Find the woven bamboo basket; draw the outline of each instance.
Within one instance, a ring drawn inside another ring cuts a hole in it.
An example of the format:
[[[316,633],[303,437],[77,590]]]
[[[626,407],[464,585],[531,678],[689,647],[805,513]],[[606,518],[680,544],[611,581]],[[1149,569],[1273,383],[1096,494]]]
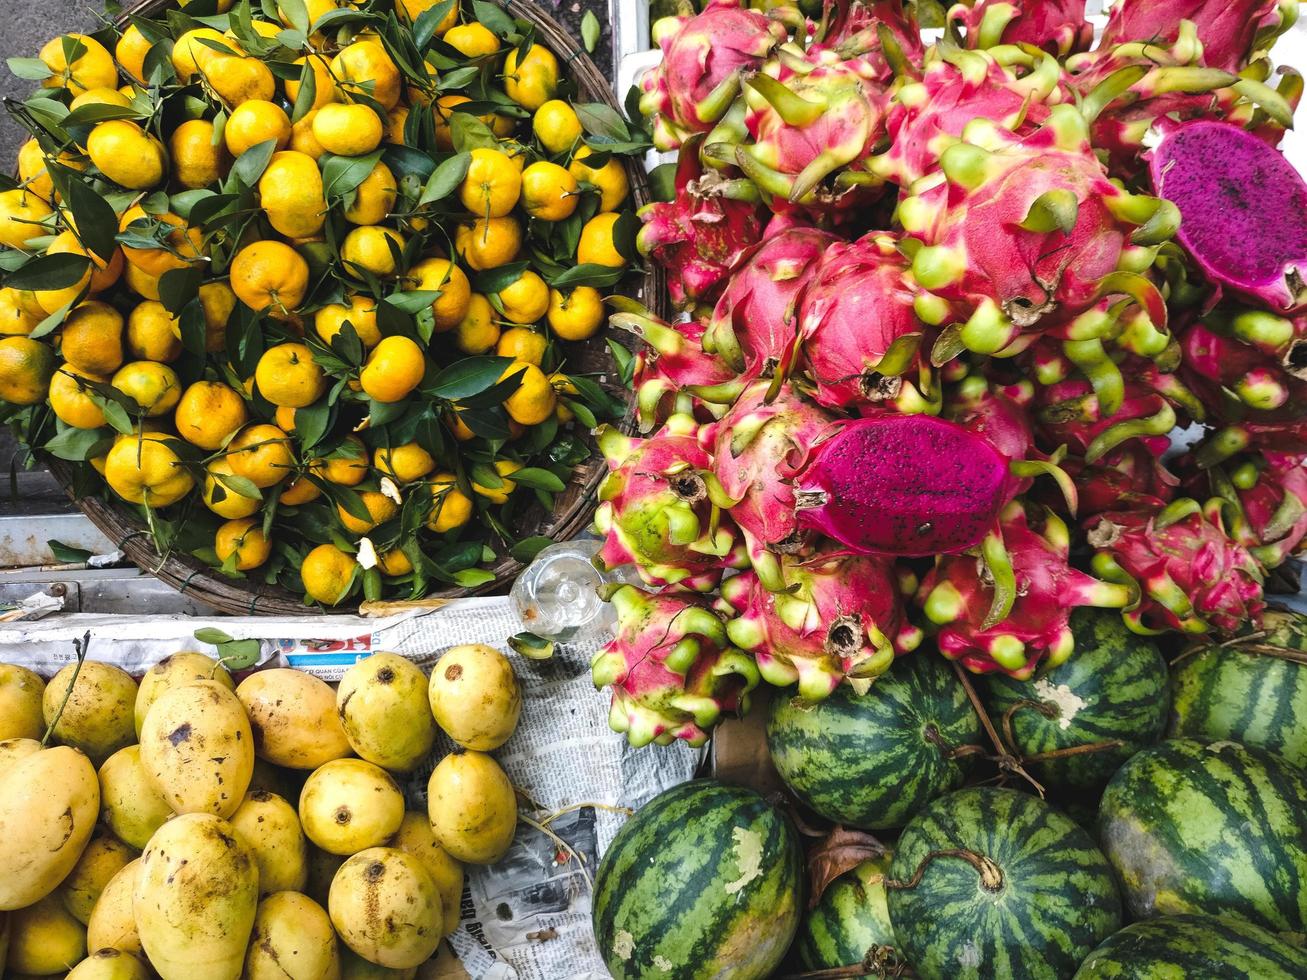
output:
[[[199,601],[222,612],[235,615],[297,615],[321,611],[317,606],[305,606],[299,597],[282,588],[226,577],[188,555],[159,555],[143,520],[109,497],[88,494],[91,481],[73,464],[46,456],[43,461],[88,518],[138,566]],[[607,467],[591,439],[591,457],[573,471],[564,491],[556,495],[552,513],[537,505],[523,511],[517,530],[522,537],[538,535],[562,541],[578,535],[589,525],[595,506],[595,493]],[[500,0],[510,15],[535,25],[536,39],[560,58],[582,101],[604,103],[620,110],[607,80],[561,24],[535,5],[517,0]],[[629,432],[634,426],[630,394],[616,379],[616,366],[603,332],[575,346],[570,362],[578,373],[601,375],[604,388],[629,405],[622,427]],[[521,572],[521,563],[505,555],[491,570],[496,579],[476,588],[452,588],[429,594],[429,598],[452,598],[502,591]],[[639,280],[621,290],[661,316],[667,311],[661,272],[649,266]],[[623,158],[636,207],[649,203],[651,189],[638,160]],[[120,24],[130,15],[152,16],[172,5],[172,0],[140,0],[126,6],[120,15]],[[355,607],[337,607],[336,612],[351,612]]]

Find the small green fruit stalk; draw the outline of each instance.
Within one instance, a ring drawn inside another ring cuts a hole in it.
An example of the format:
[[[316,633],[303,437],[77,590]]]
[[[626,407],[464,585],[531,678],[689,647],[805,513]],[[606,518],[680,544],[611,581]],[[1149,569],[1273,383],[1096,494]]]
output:
[[[629,437],[612,427],[601,427],[597,438],[611,471],[599,487],[600,504],[595,515],[595,530],[607,537],[595,561],[604,570],[633,563],[642,579],[650,585],[705,592],[715,589],[725,568],[746,566],[748,557],[734,525],[722,509],[735,503],[726,496],[712,470],[712,457],[696,441],[697,423],[689,414],[676,414],[656,434],[645,440]]]
[[[863,694],[877,676],[889,668],[896,655],[915,649],[922,633],[906,621],[901,602],[900,580],[891,561],[830,550],[809,556],[782,555],[780,573],[784,589],[772,593],[753,571],[740,574],[723,583],[719,608],[733,617],[725,626],[732,642],[753,653],[762,677],[775,686],[798,685],[798,697],[813,702],[826,698],[844,681]]]
[[[680,738],[693,746],[701,746],[724,713],[743,715],[748,709],[748,694],[761,680],[753,659],[731,645],[724,622],[703,600],[676,594],[646,592],[627,584],[615,588],[609,597],[618,618],[614,637],[591,662],[592,676],[596,687],[612,686],[613,691],[609,722],[614,731],[625,733],[631,745],[668,744]]]

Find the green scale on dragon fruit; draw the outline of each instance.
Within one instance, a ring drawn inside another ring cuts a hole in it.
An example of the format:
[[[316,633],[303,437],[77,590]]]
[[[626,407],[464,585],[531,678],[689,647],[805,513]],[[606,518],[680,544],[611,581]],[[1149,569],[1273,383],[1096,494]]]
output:
[[[1238,919],[1188,914],[1166,916],[1135,923],[1112,935],[1088,956],[1072,980],[1266,980],[1298,980],[1307,975],[1307,952],[1266,930]]]
[[[1067,980],[1090,951],[1121,926],[1121,901],[1107,861],[1090,836],[1067,816],[1034,796],[1006,788],[969,788],[935,799],[914,817],[900,836],[887,884],[889,910],[900,952],[924,980]]]
[[[602,858],[595,876],[592,923],[599,950],[614,980],[697,980],[708,977],[759,980],[772,976],[790,946],[801,916],[802,858],[798,835],[788,819],[754,791],[709,780],[693,780],[659,794],[625,823]]]
[[[1070,617],[1076,652],[1068,661],[1043,671],[1025,682],[996,673],[986,675],[979,687],[987,711],[1030,773],[1049,789],[1079,795],[1099,791],[1126,760],[1161,737],[1167,721],[1168,696],[1166,664],[1155,643],[1128,630],[1118,613],[1078,608]],[[1097,747],[1097,750],[1040,761],[1042,754]]]
[[[895,940],[889,916],[887,893],[884,883],[890,868],[892,852],[881,857],[866,860],[828,885],[817,904],[807,912],[800,926],[794,949],[800,964],[809,971],[851,966],[862,962],[874,947],[893,947]]]
[[[1226,739],[1271,752],[1297,767],[1307,769],[1307,619],[1299,614],[1269,610],[1263,617],[1263,630],[1245,640],[1205,647],[1179,661],[1171,671],[1172,700],[1169,735],[1211,741]]]
[[[971,770],[970,756],[958,750],[980,743],[981,725],[964,688],[951,667],[929,650],[901,658],[861,696],[848,685],[841,685],[826,699],[810,704],[790,695],[773,697],[767,725],[767,743],[778,772],[796,796],[820,815],[842,824],[868,829],[899,828],[928,801],[961,785]]]
[[[1307,774],[1269,753],[1227,741],[1207,743],[1191,739],[1170,739],[1137,754],[1118,771],[1104,792],[1099,813],[1099,835],[1103,847],[1118,875],[1129,912],[1136,919],[1182,913],[1239,917],[1277,933],[1304,933],[1307,926]]]

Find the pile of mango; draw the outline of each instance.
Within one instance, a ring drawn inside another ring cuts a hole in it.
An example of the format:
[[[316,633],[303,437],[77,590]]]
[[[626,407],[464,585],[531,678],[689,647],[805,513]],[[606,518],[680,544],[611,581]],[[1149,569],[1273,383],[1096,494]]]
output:
[[[458,923],[465,864],[493,864],[508,852],[517,822],[516,790],[490,753],[513,735],[523,703],[509,660],[491,647],[467,644],[446,651],[429,676],[402,655],[377,653],[351,667],[336,688],[309,674],[286,668],[257,669],[237,685],[220,662],[200,652],[181,652],[157,663],[138,682],[117,666],[89,659],[66,666],[47,682],[21,666],[0,667],[0,973],[93,980],[288,980],[410,979]],[[440,729],[457,745],[429,775],[426,812],[408,809],[402,787],[431,756]]]

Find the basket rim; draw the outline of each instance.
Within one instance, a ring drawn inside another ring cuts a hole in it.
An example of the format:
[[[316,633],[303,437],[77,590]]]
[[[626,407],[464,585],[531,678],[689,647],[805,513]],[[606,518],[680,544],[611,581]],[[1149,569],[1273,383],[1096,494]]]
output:
[[[283,616],[358,612],[357,601],[326,610],[316,604],[305,604],[301,597],[280,586],[227,578],[189,554],[159,554],[143,520],[110,496],[79,496],[74,492],[76,465],[34,448],[33,453],[44,463],[85,516],[139,568],[200,602],[227,614]],[[498,0],[511,16],[530,22],[537,30],[537,39],[564,62],[580,96],[622,111],[610,84],[577,41],[548,12],[523,0]],[[556,541],[568,540],[587,529],[595,508],[597,487],[605,472],[592,437],[586,436],[592,455],[573,471],[579,482],[569,484],[568,503],[549,515],[547,536]],[[490,593],[505,589],[525,565],[506,554],[489,570],[495,579],[477,587],[453,587],[427,593],[424,598],[452,599]],[[621,290],[634,295],[659,316],[667,312],[662,270],[647,262],[639,279]],[[637,157],[620,157],[637,210],[652,200],[647,174]],[[123,7],[113,24],[120,27],[132,16],[150,15],[175,5],[175,0],[138,0]],[[625,391],[626,412],[618,427],[627,433],[635,432],[634,396]],[[599,349],[611,335],[605,328],[583,343]]]

